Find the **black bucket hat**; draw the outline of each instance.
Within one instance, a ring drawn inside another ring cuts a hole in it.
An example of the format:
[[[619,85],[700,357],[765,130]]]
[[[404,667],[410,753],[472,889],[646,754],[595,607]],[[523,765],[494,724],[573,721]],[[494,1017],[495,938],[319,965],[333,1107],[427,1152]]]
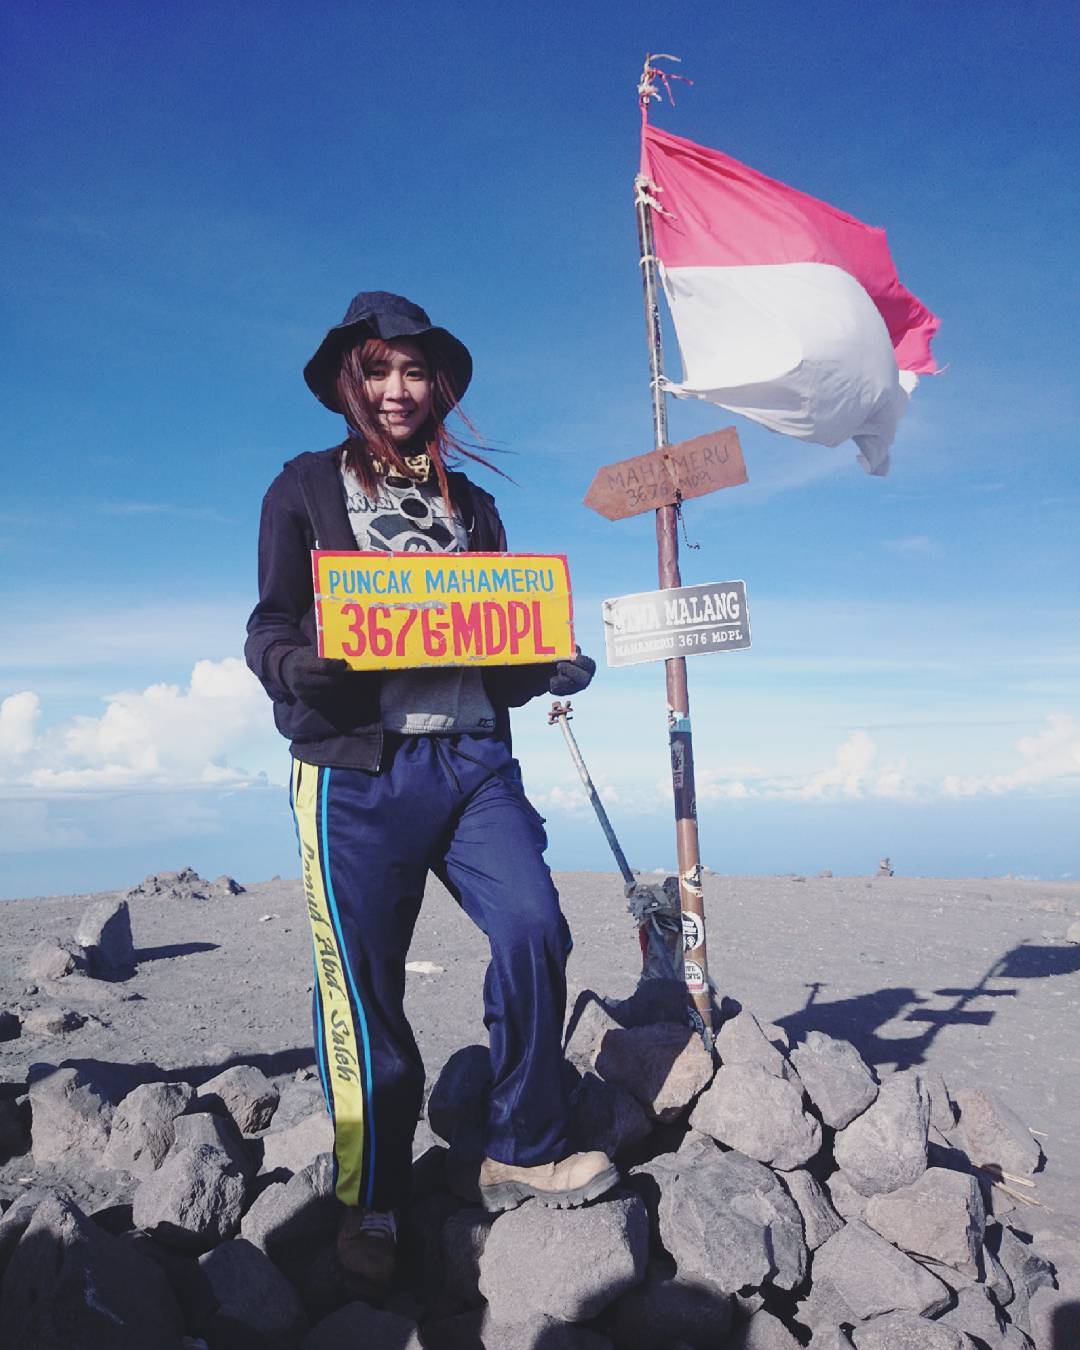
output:
[[[416,338],[424,349],[431,352],[446,370],[457,402],[462,398],[471,380],[473,364],[468,348],[445,329],[434,325],[425,311],[402,296],[381,291],[359,293],[352,299],[341,323],[328,331],[316,352],[304,368],[304,378],[309,388],[324,405],[335,412],[342,413],[337,397],[336,384],[343,352],[368,337],[377,337],[386,341],[404,338]]]

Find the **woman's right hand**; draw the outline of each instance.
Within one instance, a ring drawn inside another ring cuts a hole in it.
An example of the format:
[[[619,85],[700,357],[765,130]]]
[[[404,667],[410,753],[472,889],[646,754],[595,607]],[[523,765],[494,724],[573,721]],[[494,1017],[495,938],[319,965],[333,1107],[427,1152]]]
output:
[[[349,677],[354,673],[344,659],[319,657],[312,646],[295,648],[282,660],[280,668],[281,678],[295,698],[309,704],[317,704],[326,694],[345,685]]]

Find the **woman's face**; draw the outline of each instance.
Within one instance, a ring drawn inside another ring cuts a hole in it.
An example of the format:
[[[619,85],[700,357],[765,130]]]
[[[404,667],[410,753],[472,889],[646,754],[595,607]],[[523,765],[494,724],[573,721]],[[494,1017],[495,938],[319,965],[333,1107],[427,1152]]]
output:
[[[395,443],[404,443],[416,436],[430,416],[432,401],[432,380],[429,366],[420,346],[406,339],[396,339],[379,344],[363,357],[364,390],[372,411]]]

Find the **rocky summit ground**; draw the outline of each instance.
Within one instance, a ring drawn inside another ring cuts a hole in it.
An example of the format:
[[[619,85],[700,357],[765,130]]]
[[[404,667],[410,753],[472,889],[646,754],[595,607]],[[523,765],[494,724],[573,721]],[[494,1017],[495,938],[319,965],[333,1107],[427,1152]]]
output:
[[[942,1075],[951,1089],[985,1089],[1009,1106],[1033,1132],[1047,1157],[1042,1171],[1012,1189],[1021,1198],[996,1197],[995,1210],[1027,1234],[1058,1267],[1061,1290],[1040,1289],[1031,1307],[1038,1350],[1077,1350],[1080,1303],[1080,1085],[1080,944],[1076,943],[1080,885],[1001,879],[706,876],[710,971],[720,992],[783,1028],[793,1046],[815,1030],[852,1042],[882,1078],[896,1068]],[[28,971],[27,962],[45,943],[72,938],[93,896],[46,897],[4,902],[0,973],[0,1069],[0,1102],[23,1096],[34,1065],[87,1062],[121,1082],[187,1079],[196,1085],[229,1064],[254,1064],[282,1087],[313,1067],[309,1018],[312,980],[310,939],[298,881],[273,879],[232,894],[231,887],[149,887],[128,897],[137,968],[125,978],[99,979],[76,971],[57,979]],[[481,989],[486,957],[484,939],[433,881],[410,952],[408,1007],[432,1082],[455,1049],[484,1040]],[[616,1000],[632,993],[640,967],[638,946],[617,875],[566,872],[556,877],[575,940],[569,971],[571,1008],[582,989]],[[0,1203],[9,1204],[34,1183],[62,1181],[89,1210],[108,1203],[108,1184],[95,1175],[60,1177],[18,1152],[0,1168]],[[422,1122],[417,1148],[431,1140]]]

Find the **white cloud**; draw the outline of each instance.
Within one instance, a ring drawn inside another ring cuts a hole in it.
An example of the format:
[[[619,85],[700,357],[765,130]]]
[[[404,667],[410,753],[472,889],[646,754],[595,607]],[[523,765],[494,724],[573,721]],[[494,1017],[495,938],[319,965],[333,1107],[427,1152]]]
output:
[[[764,775],[721,778],[709,773],[699,775],[698,796],[701,800],[772,798],[795,800],[814,800],[880,798],[908,798],[916,795],[916,786],[909,780],[904,760],[878,765],[878,745],[864,729],[854,731],[836,750],[830,762],[819,770],[802,774]]]
[[[941,787],[946,795],[963,797],[986,794],[998,795],[1053,783],[1063,784],[1080,779],[1080,726],[1074,717],[1064,713],[1047,716],[1045,727],[1035,735],[1022,737],[1013,746],[1023,762],[1010,772],[970,777],[952,775],[945,778]]]
[[[541,786],[529,793],[530,800],[539,810],[566,815],[577,818],[594,816],[594,809],[584,787],[578,778],[562,783],[556,783],[549,786]],[[618,804],[625,809],[627,803],[619,791],[609,784],[597,784],[597,792],[602,803],[607,807]]]
[[[40,699],[33,691],[23,691],[11,695],[0,702],[0,773],[4,764],[26,755],[34,745],[36,725],[41,715]]]
[[[277,739],[270,724],[268,699],[252,674],[237,657],[218,661],[202,660],[195,663],[187,688],[161,683],[137,691],[123,691],[108,696],[101,716],[77,716],[39,733],[35,730],[41,711],[38,695],[28,691],[11,696],[0,707],[0,749],[9,751],[0,760],[2,780],[50,792],[129,789],[146,786],[216,786],[249,781],[269,744]]]

